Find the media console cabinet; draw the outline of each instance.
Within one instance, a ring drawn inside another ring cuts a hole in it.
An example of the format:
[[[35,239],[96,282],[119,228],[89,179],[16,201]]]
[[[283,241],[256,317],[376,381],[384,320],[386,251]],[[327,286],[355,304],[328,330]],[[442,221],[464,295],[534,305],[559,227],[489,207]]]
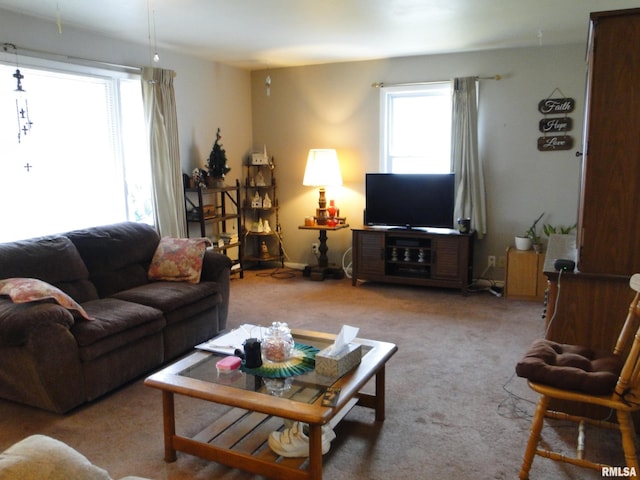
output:
[[[369,227],[364,226],[359,228],[353,228],[352,249],[352,285],[356,285],[358,280],[364,280],[413,285],[451,288],[460,289],[465,295],[472,278],[473,252],[474,233],[462,234],[455,230],[443,229],[396,229]]]

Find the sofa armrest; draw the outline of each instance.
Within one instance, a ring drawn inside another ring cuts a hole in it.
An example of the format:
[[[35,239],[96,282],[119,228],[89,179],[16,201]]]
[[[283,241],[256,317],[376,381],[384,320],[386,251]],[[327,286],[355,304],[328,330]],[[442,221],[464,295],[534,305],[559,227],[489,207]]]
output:
[[[201,281],[213,281],[218,283],[219,287],[219,292],[222,298],[222,302],[218,308],[218,329],[221,331],[225,329],[227,321],[229,303],[230,283],[230,271],[232,263],[229,257],[211,250],[206,250],[203,262],[203,268],[201,276]]]
[[[74,322],[74,317],[68,310],[56,304],[44,303],[14,304],[6,298],[0,298],[0,397],[58,413],[63,413],[85,401],[84,381],[77,343],[70,329]]]
[[[63,307],[54,303],[14,303],[9,299],[5,297],[0,297],[0,346],[17,346],[24,345],[32,331],[40,329],[43,324],[50,324],[54,323],[70,329],[74,322],[74,318],[72,313]]]

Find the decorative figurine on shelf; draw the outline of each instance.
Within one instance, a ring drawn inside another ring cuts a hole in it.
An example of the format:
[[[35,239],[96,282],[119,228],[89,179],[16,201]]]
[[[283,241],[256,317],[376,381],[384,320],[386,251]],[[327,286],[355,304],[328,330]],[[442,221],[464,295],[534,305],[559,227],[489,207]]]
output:
[[[272,204],[271,200],[268,195],[268,193],[265,193],[265,196],[262,203],[262,207],[266,209],[271,208]]]
[[[398,261],[398,251],[396,247],[393,247],[392,249],[391,260],[394,261]]]
[[[271,228],[268,220],[265,219],[263,223],[263,229],[264,233],[269,233],[271,232]]]
[[[419,263],[424,263],[425,261],[425,253],[423,248],[419,249],[418,260]]]
[[[253,208],[262,208],[262,200],[258,192],[256,191],[252,201],[251,206]]]
[[[406,248],[404,252],[404,261],[407,262],[411,261],[410,250],[409,248]]]
[[[264,177],[261,170],[258,170],[257,174],[256,175],[255,182],[256,186],[266,186],[265,178]]]
[[[269,253],[268,248],[266,244],[266,242],[262,241],[260,246],[262,259],[263,258],[267,258],[269,257]]]
[[[224,176],[231,170],[227,163],[226,151],[222,147],[220,131],[218,127],[216,134],[216,139],[207,162],[208,174],[214,180],[223,183]]]
[[[258,224],[258,233],[263,233],[264,231],[264,224],[262,218],[260,218]]]
[[[194,188],[206,188],[206,182],[207,172],[203,169],[199,168],[195,168],[192,172],[192,180]]]

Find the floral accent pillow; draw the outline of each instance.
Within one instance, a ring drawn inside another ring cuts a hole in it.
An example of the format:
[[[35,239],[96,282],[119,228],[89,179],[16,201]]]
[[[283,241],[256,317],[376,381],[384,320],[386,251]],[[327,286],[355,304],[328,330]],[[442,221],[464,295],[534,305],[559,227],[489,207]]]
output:
[[[76,311],[84,318],[91,321],[92,319],[81,306],[65,293],[59,289],[41,280],[32,278],[9,278],[0,280],[0,295],[8,295],[14,303],[25,303],[46,300],[53,300],[61,306],[67,309]]]
[[[199,283],[202,270],[203,260],[206,249],[212,245],[211,241],[207,238],[195,238],[191,239],[163,237],[160,242],[154,254],[148,273],[149,280],[182,281],[193,283]]]

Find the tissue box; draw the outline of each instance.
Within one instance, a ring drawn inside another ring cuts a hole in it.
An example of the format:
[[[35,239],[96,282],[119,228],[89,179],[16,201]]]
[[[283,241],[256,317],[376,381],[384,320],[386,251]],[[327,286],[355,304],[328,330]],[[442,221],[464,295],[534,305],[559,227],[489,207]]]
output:
[[[351,343],[337,355],[333,355],[331,351],[333,347],[329,347],[317,353],[315,360],[315,370],[318,375],[336,378],[339,378],[357,366],[361,361],[362,356],[361,351],[361,345]]]

